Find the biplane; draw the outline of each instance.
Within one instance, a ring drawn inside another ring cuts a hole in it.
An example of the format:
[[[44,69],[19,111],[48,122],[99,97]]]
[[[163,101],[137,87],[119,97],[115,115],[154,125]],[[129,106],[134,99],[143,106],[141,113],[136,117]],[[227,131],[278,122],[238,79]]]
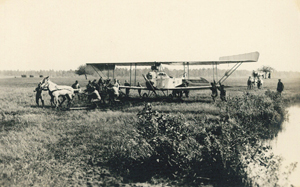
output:
[[[259,57],[259,52],[253,52],[237,55],[220,57],[218,61],[178,61],[146,62],[112,62],[90,63],[85,64],[92,67],[98,74],[101,78],[101,75],[97,72],[109,71],[113,71],[113,79],[114,77],[114,71],[116,67],[121,66],[125,66],[130,67],[130,85],[134,86],[120,86],[120,89],[139,90],[143,90],[147,92],[143,94],[143,97],[158,96],[159,91],[164,96],[172,97],[176,96],[178,97],[182,97],[182,93],[191,91],[189,90],[194,90],[211,89],[211,84],[204,78],[200,77],[200,79],[189,79],[189,66],[212,65],[213,73],[213,81],[217,84],[222,84],[241,64],[246,63],[253,62],[257,62]],[[184,72],[181,77],[176,78],[168,75],[162,70],[162,65],[183,65],[184,69]],[[146,74],[142,75],[145,81],[145,86],[136,85],[136,70],[137,66],[151,66],[151,71]],[[230,63],[234,64],[232,68],[227,71],[219,80],[215,80],[217,77],[217,66],[221,64],[228,64]],[[132,67],[135,67],[134,80],[134,84],[131,83],[132,77]]]

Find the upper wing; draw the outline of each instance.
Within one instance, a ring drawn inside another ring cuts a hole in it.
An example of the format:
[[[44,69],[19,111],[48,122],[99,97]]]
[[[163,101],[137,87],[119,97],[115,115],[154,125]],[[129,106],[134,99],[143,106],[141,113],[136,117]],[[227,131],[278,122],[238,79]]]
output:
[[[257,62],[259,57],[259,52],[252,52],[250,53],[241,54],[237,55],[227,56],[221,57],[219,58],[220,62],[226,62],[224,63],[231,62]]]
[[[136,66],[134,65],[141,66],[151,66],[156,64],[160,64],[156,62],[102,62],[100,63],[86,63],[87,66],[91,66],[95,68],[96,68],[101,71],[106,70],[114,70],[116,66]]]
[[[150,66],[163,64],[168,65],[180,65],[184,64],[195,65],[206,65],[231,63],[242,62],[255,62],[257,61],[259,57],[259,53],[257,52],[251,52],[253,53],[248,53],[230,56],[226,56],[222,57],[219,58],[219,61],[175,61],[147,62],[112,62],[92,63],[88,63],[86,64],[92,66],[95,68],[102,71],[105,70],[111,70],[115,69],[116,66]]]
[[[237,55],[228,56],[220,57],[218,61],[197,61],[185,62],[185,64],[192,65],[211,65],[226,64],[230,63],[245,62],[257,62],[259,56],[259,52],[251,52],[253,53],[248,53]],[[171,64],[183,64],[183,62],[174,62]]]
[[[185,64],[192,65],[212,65],[225,64],[229,63],[246,62],[257,62],[259,57],[259,52],[251,52],[253,53],[248,53],[236,55],[220,57],[219,60],[220,61],[195,61],[185,62]],[[172,62],[172,64],[183,64],[183,62]]]

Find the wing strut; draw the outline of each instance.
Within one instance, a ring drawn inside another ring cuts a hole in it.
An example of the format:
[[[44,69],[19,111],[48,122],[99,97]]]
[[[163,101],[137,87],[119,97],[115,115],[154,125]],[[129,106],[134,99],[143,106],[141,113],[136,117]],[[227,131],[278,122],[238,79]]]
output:
[[[92,64],[92,67],[96,72],[99,76],[100,77],[102,77],[98,72]]]
[[[137,64],[135,62],[135,77],[134,84],[136,87],[136,70]]]
[[[214,75],[214,65],[212,66],[213,68],[212,67],[213,74],[213,82],[215,80]]]
[[[222,78],[217,82],[221,83],[223,82],[240,66],[243,62],[239,62],[235,64],[230,70],[226,72]]]
[[[218,79],[218,69],[217,68],[218,64],[215,62],[212,63],[213,77],[213,81],[214,81]]]
[[[131,80],[132,68],[132,64],[130,64],[130,85],[132,85]]]
[[[156,96],[157,94],[154,87],[153,86],[146,76],[143,74],[142,75],[145,80],[151,87],[151,89]]]
[[[189,78],[189,62],[187,62],[188,74],[188,80]]]

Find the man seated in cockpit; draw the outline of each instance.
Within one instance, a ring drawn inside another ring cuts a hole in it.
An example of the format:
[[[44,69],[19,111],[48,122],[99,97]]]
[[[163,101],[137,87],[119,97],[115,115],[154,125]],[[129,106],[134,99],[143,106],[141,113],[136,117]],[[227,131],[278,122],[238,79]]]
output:
[[[152,89],[153,86],[155,89],[155,85],[156,86],[154,81],[153,80],[153,79],[155,75],[156,77],[155,72],[149,72],[146,76],[148,80],[147,82],[146,80],[146,86],[148,89]]]

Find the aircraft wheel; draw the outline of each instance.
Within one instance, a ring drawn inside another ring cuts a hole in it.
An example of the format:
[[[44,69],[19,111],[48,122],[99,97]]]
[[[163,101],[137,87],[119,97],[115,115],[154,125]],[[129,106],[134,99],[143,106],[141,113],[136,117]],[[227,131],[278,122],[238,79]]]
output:
[[[143,98],[148,98],[148,94],[146,93],[144,93],[143,96]]]
[[[173,97],[173,94],[169,94],[168,98],[169,96],[169,100],[170,98],[172,101]]]
[[[178,98],[182,98],[183,94],[181,90],[178,94]]]

